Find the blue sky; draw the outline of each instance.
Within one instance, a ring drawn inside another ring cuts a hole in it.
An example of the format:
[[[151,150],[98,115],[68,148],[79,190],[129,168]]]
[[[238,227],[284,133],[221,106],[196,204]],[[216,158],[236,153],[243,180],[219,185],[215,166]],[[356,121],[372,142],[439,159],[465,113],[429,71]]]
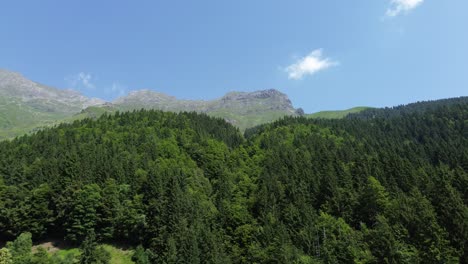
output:
[[[18,72],[35,81],[57,87],[77,89],[86,95],[110,100],[132,90],[151,89],[186,99],[215,99],[230,91],[250,91],[275,88],[289,95],[294,105],[310,112],[331,109],[344,109],[358,105],[375,106],[390,106],[417,101],[468,95],[468,1],[464,0],[321,0],[277,0],[123,1],[110,1],[17,0],[3,1],[0,11],[0,67]]]

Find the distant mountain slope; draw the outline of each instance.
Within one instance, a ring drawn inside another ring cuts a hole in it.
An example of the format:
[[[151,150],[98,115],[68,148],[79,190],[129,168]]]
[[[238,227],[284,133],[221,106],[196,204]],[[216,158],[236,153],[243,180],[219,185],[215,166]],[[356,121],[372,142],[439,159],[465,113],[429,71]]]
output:
[[[276,90],[268,90],[252,92],[231,92],[218,99],[206,101],[200,100],[181,100],[171,96],[149,90],[135,91],[110,103],[99,99],[86,97],[75,91],[52,88],[29,80],[20,74],[6,70],[0,70],[0,140],[13,137],[34,131],[42,127],[53,125],[62,122],[69,122],[89,117],[96,118],[103,114],[141,109],[156,109],[165,111],[180,112],[184,111],[189,112],[195,111],[224,119],[242,130],[246,128],[273,121],[285,116],[297,116],[296,110],[287,96]]]
[[[0,69],[0,138],[6,138],[26,133],[40,126],[45,126],[50,125],[65,118],[73,115],[85,108],[104,103],[101,99],[88,98],[75,91],[69,90],[62,90],[39,84],[29,80],[18,73]]]
[[[313,118],[335,119],[338,119],[343,118],[352,113],[358,113],[365,110],[370,109],[370,107],[356,107],[349,109],[345,110],[327,111],[322,111],[310,114],[307,114],[306,117]]]
[[[232,92],[227,94],[221,98],[209,101],[197,100],[180,100],[174,97],[148,90],[143,90],[132,92],[127,96],[119,98],[112,103],[116,109],[125,111],[139,109],[155,109],[174,112],[193,111],[204,113],[213,116],[223,118],[227,121],[243,130],[259,124],[273,121],[285,116],[293,116],[297,115],[296,111],[288,97],[285,94],[273,89],[268,90],[251,92]]]

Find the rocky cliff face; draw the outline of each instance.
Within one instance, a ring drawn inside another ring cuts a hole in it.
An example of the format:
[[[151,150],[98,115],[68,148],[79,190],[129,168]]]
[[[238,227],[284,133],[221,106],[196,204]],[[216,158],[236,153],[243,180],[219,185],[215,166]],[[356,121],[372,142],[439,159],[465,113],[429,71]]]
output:
[[[287,95],[280,92],[274,89],[266,90],[251,92],[250,93],[244,92],[232,92],[227,94],[220,99],[220,107],[224,108],[237,107],[241,109],[247,109],[254,108],[250,110],[252,110],[260,108],[264,110],[276,110],[288,112],[292,114],[295,110],[292,104]]]

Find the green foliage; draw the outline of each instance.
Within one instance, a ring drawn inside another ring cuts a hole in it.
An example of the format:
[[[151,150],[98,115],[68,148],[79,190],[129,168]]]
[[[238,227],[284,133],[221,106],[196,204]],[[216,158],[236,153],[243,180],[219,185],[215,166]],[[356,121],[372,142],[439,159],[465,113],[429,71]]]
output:
[[[37,250],[33,255],[31,263],[34,264],[50,264],[49,255],[46,250],[42,247],[38,247]]]
[[[98,215],[98,209],[101,205],[101,190],[99,186],[95,184],[92,184],[83,186],[83,189],[78,190],[71,194],[72,200],[68,205],[67,214],[64,225],[67,231],[67,239],[73,242],[82,241],[91,229],[93,231],[97,224],[99,216]]]
[[[325,213],[322,213],[319,218],[315,227],[317,238],[317,248],[319,256],[326,263],[370,263],[374,258],[371,253],[366,244],[359,233],[355,231],[341,218],[337,219]]]
[[[82,263],[110,261],[107,252],[114,256],[116,252],[98,246],[97,241],[109,243],[123,242],[136,249],[132,259],[138,263],[467,263],[468,174],[466,161],[468,145],[468,104],[456,103],[423,111],[396,109],[399,113],[388,117],[369,118],[353,116],[339,120],[288,118],[247,131],[243,137],[236,128],[222,120],[194,113],[168,113],[156,111],[138,111],[102,116],[96,120],[86,119],[0,144],[0,235],[10,240],[29,230],[37,239],[51,235],[61,236],[75,243],[83,242],[81,258]],[[23,234],[20,242],[10,242],[8,248],[13,258],[21,255],[13,244],[27,244]],[[67,258],[52,256],[51,263],[73,263],[76,254]]]
[[[384,214],[390,205],[390,201],[389,196],[385,189],[377,179],[371,176],[370,175],[362,192],[359,205],[360,209],[358,213],[358,217],[365,223],[369,226],[373,226],[376,222],[376,217],[380,214]]]
[[[0,249],[0,264],[13,264],[13,258],[11,254],[9,249],[7,248],[4,248]]]
[[[103,244],[105,245],[102,245],[102,248],[109,253],[111,257],[109,263],[112,264],[133,264],[136,262],[132,261],[132,257],[133,253],[132,250],[123,249],[113,246],[107,244]]]
[[[9,242],[7,243],[7,247],[11,254],[12,255],[13,263],[18,264],[29,264],[31,261],[32,255],[31,251],[32,247],[32,242],[31,233],[22,233],[21,235],[16,238],[13,242]]]
[[[102,246],[98,246],[96,242],[96,238],[94,232],[95,231],[89,231],[85,239],[80,247],[81,251],[79,263],[82,264],[106,264],[110,262],[111,256],[109,252],[105,250]]]
[[[73,249],[71,250],[60,250],[52,255],[50,259],[51,263],[54,264],[73,264],[78,263],[78,259],[79,251],[78,249]]]
[[[149,258],[148,255],[145,250],[140,244],[135,250],[132,257],[132,261],[133,261],[137,264],[150,264]]]

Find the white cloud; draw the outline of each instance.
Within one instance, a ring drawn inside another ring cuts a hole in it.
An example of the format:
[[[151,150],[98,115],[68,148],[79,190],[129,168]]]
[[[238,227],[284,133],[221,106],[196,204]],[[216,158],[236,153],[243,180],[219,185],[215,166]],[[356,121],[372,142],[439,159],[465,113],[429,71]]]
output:
[[[89,95],[90,94],[97,97],[101,96],[116,97],[120,97],[125,95],[128,91],[127,87],[118,81],[113,81],[112,83],[102,84],[96,85],[96,81],[100,80],[94,75],[90,73],[83,72],[79,72],[79,73],[65,77],[65,80],[71,89],[76,90]]]
[[[94,89],[95,87],[94,83],[92,82],[93,78],[91,74],[89,73],[81,72],[79,73],[65,78],[65,79],[72,87],[73,88],[77,88]]]
[[[86,88],[93,89],[95,88],[94,84],[91,81],[92,77],[91,74],[88,73],[88,74],[82,72],[78,74],[78,79]]]
[[[387,10],[386,15],[389,17],[393,17],[397,16],[402,13],[407,13],[420,5],[425,1],[423,0],[391,0],[390,6]]]
[[[323,58],[323,53],[322,49],[318,49],[313,51],[305,57],[301,58],[295,63],[284,69],[288,74],[289,79],[300,80],[306,75],[312,75],[322,70],[329,68],[333,66],[337,66],[339,63],[328,58]]]
[[[113,83],[110,90],[111,90],[111,94],[116,96],[119,97],[123,96],[125,95],[127,91],[126,87],[117,82],[113,82]]]

